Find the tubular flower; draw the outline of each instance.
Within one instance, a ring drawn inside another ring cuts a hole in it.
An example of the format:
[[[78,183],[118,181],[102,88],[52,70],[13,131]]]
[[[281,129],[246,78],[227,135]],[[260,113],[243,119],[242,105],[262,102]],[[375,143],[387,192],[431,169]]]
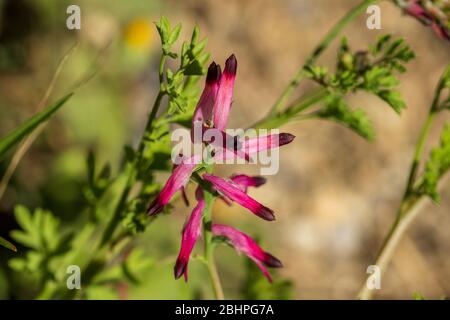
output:
[[[246,193],[247,193],[248,186],[249,187],[258,187],[266,183],[266,178],[259,176],[250,176],[243,174],[239,174],[241,175],[234,175],[230,177],[231,180]]]
[[[205,86],[195,110],[192,120],[192,131],[195,127],[195,123],[209,124],[212,118],[213,109],[216,99],[217,94],[219,87],[221,76],[221,67],[214,62],[212,62],[208,69]]]
[[[237,203],[251,211],[251,212],[265,220],[271,221],[275,220],[275,217],[273,211],[258,202],[249,196],[237,185],[231,181],[226,181],[225,179],[212,175],[207,174],[203,174],[203,179],[209,182],[213,185],[214,189],[221,193],[227,198]]]
[[[234,158],[237,156],[249,160],[249,156],[256,154],[261,151],[278,148],[293,141],[295,137],[289,133],[271,134],[259,137],[245,138],[230,135],[225,131],[232,102],[234,86],[237,68],[236,56],[232,55],[227,59],[223,73],[219,65],[213,62],[209,67],[204,88],[192,118],[191,139],[194,144],[199,143],[214,147],[210,154],[214,161]],[[228,180],[205,172],[202,176],[196,174],[195,179],[198,183],[196,194],[197,203],[183,228],[180,251],[174,267],[174,275],[177,280],[183,275],[187,282],[188,274],[188,262],[193,249],[202,232],[203,211],[206,205],[203,192],[212,192],[213,197],[223,200],[229,204],[236,202],[256,215],[268,221],[276,220],[273,211],[246,194],[249,187],[259,187],[267,181],[264,177],[241,174],[232,176]],[[212,224],[212,233],[216,236],[225,236],[237,250],[243,252],[254,261],[271,282],[271,278],[266,267],[282,267],[280,261],[260,248],[255,241],[240,231],[227,226]],[[153,215],[161,211],[177,191],[181,191],[185,204],[189,203],[184,190],[194,169],[200,161],[200,156],[185,158],[176,166],[159,194],[148,207],[148,214]],[[209,162],[205,168],[212,168]]]
[[[195,167],[197,162],[195,157],[190,158],[190,159],[182,161],[182,163],[176,166],[168,180],[166,182],[163,188],[159,194],[149,206],[147,210],[149,215],[154,215],[160,212],[163,208],[170,200],[175,193],[179,190],[183,188],[188,182],[193,170]]]
[[[218,91],[216,100],[214,106],[214,127],[221,131],[225,130],[227,124],[229,113],[231,107],[232,101],[237,68],[237,61],[234,53],[226,60],[224,72],[220,80],[220,86]]]
[[[237,150],[239,156],[240,153],[244,153],[250,157],[262,151],[273,149],[277,148],[290,143],[295,139],[294,135],[287,133],[282,133],[278,134],[275,134],[252,138],[247,139],[243,141],[238,141],[241,146],[241,150]],[[228,149],[222,149],[213,157],[217,160],[222,160],[234,159],[236,153]]]
[[[224,73],[222,75],[220,66],[213,62],[209,66],[204,89],[194,112],[191,129],[191,138],[194,143],[198,141],[205,142],[219,148],[225,147],[235,155],[241,147],[236,138],[224,132],[232,99],[234,83],[236,73],[237,63],[236,59],[233,54],[227,60]],[[208,139],[203,137],[207,129],[215,129],[213,136]],[[244,155],[241,156],[248,160],[248,156]],[[215,134],[221,137],[214,137]]]
[[[203,195],[203,190],[199,186],[196,191],[196,197],[197,201],[198,201],[182,231],[182,238],[181,247],[174,269],[174,275],[176,279],[179,279],[183,274],[186,282],[188,278],[188,266],[189,258],[194,247],[196,242],[201,234],[201,227],[202,213],[204,209],[205,205],[205,201]]]
[[[234,182],[243,192],[247,193],[248,186],[249,187],[258,187],[266,183],[266,178],[259,176],[250,176],[243,174],[239,174],[241,175],[234,175],[230,177],[230,180]],[[232,206],[232,201],[225,196],[221,195],[218,197],[225,202],[228,206]]]
[[[269,253],[263,251],[261,247],[250,237],[244,233],[240,231],[229,226],[217,224],[212,224],[212,233],[216,236],[221,236],[227,238],[235,249],[243,253],[253,260],[261,270],[267,279],[272,283],[272,279],[266,267],[279,268],[283,266],[281,262],[275,257]]]

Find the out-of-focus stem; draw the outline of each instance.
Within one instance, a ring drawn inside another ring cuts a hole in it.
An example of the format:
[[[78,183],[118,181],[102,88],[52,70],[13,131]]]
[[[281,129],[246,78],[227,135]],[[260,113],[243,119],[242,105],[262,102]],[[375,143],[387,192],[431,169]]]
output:
[[[442,76],[436,89],[433,101],[430,108],[427,118],[421,129],[415,149],[414,155],[405,190],[402,200],[394,221],[389,230],[377,255],[375,265],[378,266],[383,274],[386,270],[396,248],[400,240],[410,224],[421,211],[422,206],[418,204],[423,204],[424,195],[415,191],[415,187],[417,172],[423,153],[427,138],[432,124],[436,114],[439,110],[439,104],[441,93],[444,87],[444,76]],[[368,287],[367,283],[372,275],[364,283],[358,294],[358,299],[367,300],[372,298],[375,292]]]
[[[384,273],[400,240],[410,224],[420,211],[416,205],[423,196],[415,195],[413,190],[417,171],[423,152],[424,147],[435,113],[434,109],[432,106],[426,121],[421,130],[416,146],[412,165],[408,176],[408,180],[404,195],[394,221],[389,230],[377,255],[375,265],[379,267],[382,274]],[[372,298],[375,292],[367,286],[367,282],[365,282],[359,292],[358,299],[367,300]]]
[[[419,198],[416,198],[412,204],[402,204],[398,212],[394,222],[391,226],[389,231],[385,238],[374,263],[374,264],[380,268],[382,274],[384,274],[397,246],[403,235],[420,212],[421,212],[426,200],[423,196]],[[368,300],[372,298],[376,290],[370,289],[367,283],[372,276],[371,274],[361,288],[358,294],[358,299],[364,300]]]
[[[159,110],[163,98],[165,94],[164,87],[164,71],[166,58],[166,54],[162,54],[160,59],[159,68],[159,80],[160,82],[159,91],[155,99],[142,136],[137,149],[137,159],[134,159],[133,163],[128,163],[126,167],[127,177],[127,181],[121,194],[120,199],[112,218],[110,222],[104,231],[100,245],[102,247],[108,243],[120,221],[121,215],[130,191],[136,181],[137,169],[142,158],[145,146],[146,137],[151,134],[153,127],[153,123]]]
[[[0,183],[0,200],[1,200],[5,192],[9,182],[21,160],[31,146],[46,126],[46,123],[42,123],[28,136],[22,141],[13,156]],[[39,103],[35,111],[38,112],[42,110],[46,105],[65,63],[69,57],[75,50],[78,46],[78,42],[71,46],[71,47],[64,56],[60,60],[45,93],[43,97]]]

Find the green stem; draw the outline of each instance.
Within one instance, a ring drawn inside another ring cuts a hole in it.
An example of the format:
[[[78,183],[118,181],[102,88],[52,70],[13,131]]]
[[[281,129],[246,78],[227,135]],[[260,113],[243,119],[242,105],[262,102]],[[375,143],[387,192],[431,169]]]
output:
[[[384,274],[399,242],[406,231],[415,218],[421,211],[422,207],[418,205],[423,203],[423,196],[416,197],[409,202],[403,202],[398,211],[396,217],[387,234],[380,249],[374,264],[379,267],[382,275]],[[375,275],[371,275],[363,285],[358,294],[358,299],[365,300],[373,299],[372,298],[376,290],[370,289],[367,285],[370,277]]]
[[[413,160],[407,182],[407,186],[402,201],[405,201],[408,197],[412,196],[413,191],[414,187],[414,183],[416,180],[417,172],[420,162],[424,149],[427,137],[432,124],[435,117],[436,112],[433,110],[431,110],[427,117],[426,121],[421,130],[415,150]]]
[[[351,21],[355,18],[361,13],[366,10],[367,6],[378,1],[379,0],[364,0],[358,5],[352,9],[342,18],[338,22],[324,37],[315,49],[302,67],[294,76],[273,106],[269,114],[275,114],[279,112],[293,92],[298,86],[305,77],[304,68],[315,63],[315,62],[320,56],[328,47],[330,44]]]
[[[126,170],[127,172],[127,181],[121,194],[120,199],[112,218],[105,230],[103,234],[100,246],[101,247],[108,243],[117,227],[120,222],[121,215],[132,187],[136,181],[137,169],[143,157],[143,154],[145,150],[145,143],[147,138],[151,133],[153,129],[153,123],[159,110],[163,98],[165,94],[163,86],[164,76],[164,69],[166,57],[163,53],[160,60],[159,71],[159,76],[160,86],[159,91],[156,97],[146,124],[145,129],[137,149],[137,159],[132,163],[127,164]]]
[[[271,113],[253,125],[251,128],[261,128],[268,129],[277,128],[284,124],[288,122],[294,117],[300,113],[322,101],[328,94],[327,88],[321,88],[310,93],[306,94],[299,99],[295,101],[284,110],[281,112],[275,114]]]
[[[207,191],[204,191],[205,202],[205,206],[203,219],[204,239],[204,252],[205,262],[207,267],[211,282],[213,291],[217,300],[224,300],[224,295],[219,275],[216,266],[214,259],[213,250],[213,246],[212,239],[213,237],[211,229],[212,225],[212,206],[214,199],[214,195]]]
[[[417,172],[421,161],[428,135],[438,109],[441,92],[443,88],[443,80],[441,79],[435,93],[433,101],[426,120],[421,129],[416,145],[412,163],[407,182],[406,188],[394,221],[389,230],[378,253],[374,264],[379,267],[382,273],[385,272],[388,265],[399,242],[411,223],[419,212],[417,204],[424,196],[416,192],[414,187],[416,180]],[[374,290],[369,289],[365,281],[358,294],[358,299],[367,300],[372,298],[374,294]]]

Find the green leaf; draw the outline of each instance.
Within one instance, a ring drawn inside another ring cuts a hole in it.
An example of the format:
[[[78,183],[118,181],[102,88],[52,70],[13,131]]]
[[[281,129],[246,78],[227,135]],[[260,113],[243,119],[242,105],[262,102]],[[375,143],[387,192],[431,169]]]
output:
[[[61,107],[66,103],[73,94],[74,93],[69,93],[69,94],[60,99],[53,104],[47,107],[46,109],[32,117],[28,120],[0,139],[0,160],[4,155],[4,154],[24,137],[28,134],[32,132],[36,127],[48,119]]]
[[[372,125],[366,114],[363,110],[359,109],[355,110],[351,110],[341,97],[335,95],[328,97],[325,106],[318,113],[318,118],[333,120],[344,125],[358,134],[369,141],[373,140],[374,134],[374,130]]]
[[[170,33],[169,38],[168,36],[168,41],[167,41],[169,45],[171,45],[175,43],[178,38],[180,34],[182,26],[179,22]]]
[[[38,228],[34,226],[33,220],[31,214],[27,208],[18,204],[15,209],[15,217],[19,225],[23,230],[23,231],[16,230],[12,231],[11,236],[18,242],[27,247],[36,249],[40,249],[40,237]]]
[[[383,35],[378,38],[376,43],[375,46],[372,46],[371,51],[371,53],[375,55],[376,54],[380,53],[381,51],[385,49],[385,45],[391,40],[392,36],[393,35],[388,34],[384,34],[386,35]]]
[[[61,235],[59,231],[59,220],[49,212],[41,209],[36,209],[33,215],[30,212],[26,207],[18,205],[15,209],[15,217],[22,230],[16,230],[12,231],[11,236],[18,242],[28,247],[45,252],[51,252],[57,249],[58,245],[58,240],[61,239]]]
[[[59,227],[60,222],[51,212],[40,209],[36,209],[32,214],[26,207],[20,206],[15,207],[15,217],[22,230],[15,230],[11,232],[12,239],[23,245],[30,248],[23,256],[11,259],[8,265],[17,272],[26,272],[30,277],[34,277],[37,282],[55,279],[58,272],[65,274],[65,270],[61,268],[61,260],[64,255],[69,252],[72,244],[73,232],[62,232]],[[74,262],[72,258],[69,264]]]
[[[413,295],[412,294],[414,300],[426,300],[426,299],[422,294],[418,292],[414,292]]]
[[[200,30],[198,26],[196,25],[193,30],[192,36],[191,39],[191,44],[196,44],[199,38]]]
[[[419,189],[420,192],[429,196],[436,202],[439,203],[441,199],[437,190],[437,186],[440,179],[450,168],[450,125],[446,125],[443,130],[441,136],[440,141],[440,145],[436,148],[431,151],[429,159],[426,164],[425,169]]]
[[[382,90],[377,93],[378,96],[392,107],[396,113],[400,114],[402,109],[406,109],[406,104],[402,98],[400,93],[396,91]]]
[[[195,60],[186,67],[184,74],[189,76],[196,75],[202,75],[206,72],[205,71],[202,65],[198,60]]]
[[[15,252],[17,252],[17,249],[13,244],[2,237],[0,237],[0,246],[2,246]]]
[[[155,23],[156,27],[161,39],[161,42],[163,46],[167,44],[168,42],[170,29],[170,25],[169,22],[165,16],[162,16],[159,22]]]
[[[401,110],[406,109],[406,104],[402,98],[399,92],[392,89],[397,86],[399,82],[389,69],[385,67],[375,66],[367,71],[364,75],[364,82],[363,86],[366,91],[372,92],[378,96],[383,100],[389,104],[396,113],[400,114]]]

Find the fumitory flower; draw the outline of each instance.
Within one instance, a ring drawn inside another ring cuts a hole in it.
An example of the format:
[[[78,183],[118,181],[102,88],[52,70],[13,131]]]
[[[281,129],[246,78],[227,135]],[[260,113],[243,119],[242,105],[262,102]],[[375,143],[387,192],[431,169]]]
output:
[[[273,149],[292,142],[295,137],[287,133],[280,133],[244,138],[229,135],[226,131],[227,122],[233,99],[234,84],[237,70],[237,61],[235,56],[231,55],[226,61],[223,74],[219,65],[214,62],[209,66],[206,78],[205,86],[194,112],[192,120],[191,137],[192,142],[214,146],[214,150],[211,154],[214,161],[225,160],[233,158],[237,155],[248,160],[248,156],[257,154],[262,151]],[[201,224],[205,205],[204,192],[212,192],[216,198],[220,198],[227,202],[235,202],[265,220],[271,221],[275,219],[273,210],[260,203],[247,194],[248,187],[259,187],[267,181],[264,177],[254,176],[248,176],[244,174],[234,175],[227,179],[212,174],[207,169],[209,173],[197,174],[193,180],[199,184],[196,190],[196,198],[197,202],[182,231],[182,237],[180,251],[174,269],[174,274],[177,279],[183,275],[187,281],[189,259],[193,249],[202,232]],[[224,237],[239,251],[244,253],[254,261],[271,282],[271,278],[266,267],[282,267],[280,261],[260,248],[257,243],[244,233],[228,226],[213,224],[211,228],[213,235]],[[161,211],[177,191],[184,192],[184,188],[188,183],[195,168],[200,173],[207,165],[201,163],[198,156],[190,157],[182,157],[181,163],[175,166],[172,173],[159,194],[148,207],[148,214],[153,215]],[[211,129],[218,133],[219,141],[210,141],[203,138],[203,133]],[[202,136],[200,140],[196,138],[198,128]]]
[[[272,282],[271,277],[266,268],[267,267],[278,268],[282,267],[282,263],[276,258],[272,255],[262,250],[260,246],[250,237],[244,233],[240,231],[229,226],[217,224],[213,224],[212,229],[213,235],[218,236],[225,237],[235,249],[243,253],[255,262],[269,281]]]
[[[202,189],[199,186],[196,191],[196,198],[198,202],[196,206],[193,210],[190,216],[183,229],[182,234],[182,239],[181,248],[176,263],[174,270],[174,273],[176,280],[184,274],[185,279],[187,282],[188,272],[188,263],[190,255],[194,247],[197,240],[201,234],[201,226],[202,212],[205,206],[205,202]]]
[[[227,59],[224,72],[222,75],[220,66],[213,62],[209,66],[206,79],[205,87],[196,108],[192,119],[191,136],[194,143],[198,141],[210,143],[219,147],[226,146],[236,148],[234,137],[228,135],[224,132],[226,123],[228,118],[229,109],[231,108],[232,97],[237,66],[236,57],[233,55]],[[205,130],[214,128],[216,133],[220,133],[221,137],[220,141],[204,141],[203,137]],[[199,138],[197,135],[201,135]]]
[[[214,189],[218,191],[229,199],[237,203],[251,211],[251,212],[265,220],[271,221],[276,219],[272,209],[266,207],[255,200],[246,194],[238,185],[231,181],[226,181],[226,180],[216,176],[207,174],[206,173],[203,175],[203,179],[209,182],[213,185]]]
[[[259,176],[249,176],[244,174],[240,174],[238,175],[234,175],[230,177],[231,180],[246,193],[249,186],[250,187],[258,187],[266,183],[266,178]]]
[[[156,214],[162,210],[164,206],[168,203],[174,194],[179,190],[183,188],[188,182],[193,170],[196,165],[198,157],[194,157],[182,160],[182,163],[176,166],[173,171],[160,193],[156,198],[149,206],[147,210],[148,214],[152,215]]]

